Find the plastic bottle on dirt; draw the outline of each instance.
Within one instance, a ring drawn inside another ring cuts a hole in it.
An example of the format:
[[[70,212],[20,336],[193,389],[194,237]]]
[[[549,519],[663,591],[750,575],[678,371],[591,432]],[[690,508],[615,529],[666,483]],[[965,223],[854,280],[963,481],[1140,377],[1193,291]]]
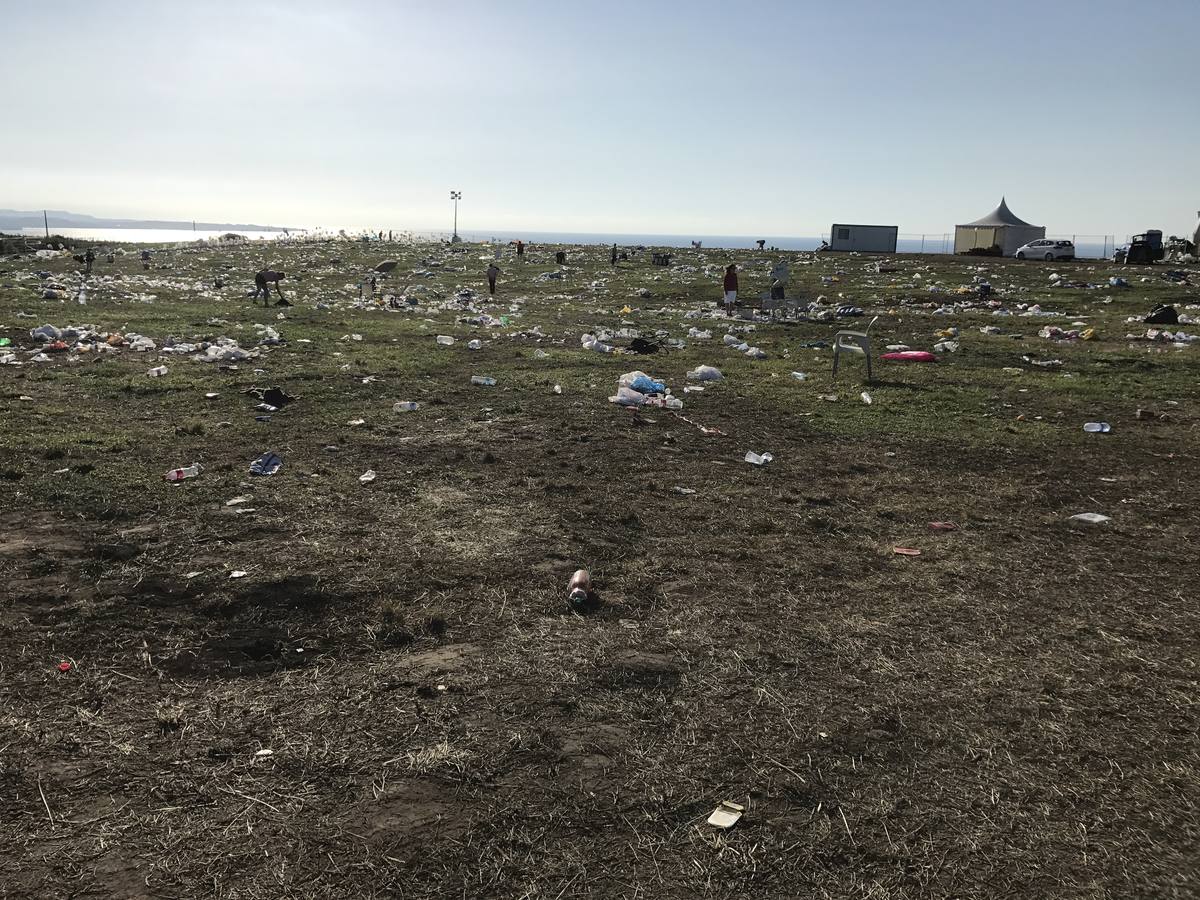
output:
[[[185,467],[174,469],[165,474],[165,480],[172,482],[176,482],[195,477],[199,475],[204,470],[200,464],[194,463],[192,465]]]
[[[485,386],[494,386],[496,383],[496,379],[489,376],[472,376],[470,380],[472,385]]]
[[[590,575],[587,570],[579,569],[573,575],[568,586],[568,601],[573,608],[581,608],[586,604],[592,589]]]

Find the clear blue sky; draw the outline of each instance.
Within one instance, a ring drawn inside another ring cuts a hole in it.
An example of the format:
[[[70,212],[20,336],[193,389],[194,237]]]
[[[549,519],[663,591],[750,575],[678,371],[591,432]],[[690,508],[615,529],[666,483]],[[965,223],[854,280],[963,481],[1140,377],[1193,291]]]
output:
[[[62,208],[91,214],[307,225],[449,229],[449,189],[463,190],[460,229],[791,235],[821,234],[833,221],[897,224],[904,233],[941,232],[987,213],[1004,194],[1015,213],[1056,233],[1125,234],[1150,227],[1189,232],[1200,204],[1200,0],[995,2],[613,2],[510,0],[503,2],[117,2],[4,3],[0,42],[5,138],[0,144],[0,208]]]

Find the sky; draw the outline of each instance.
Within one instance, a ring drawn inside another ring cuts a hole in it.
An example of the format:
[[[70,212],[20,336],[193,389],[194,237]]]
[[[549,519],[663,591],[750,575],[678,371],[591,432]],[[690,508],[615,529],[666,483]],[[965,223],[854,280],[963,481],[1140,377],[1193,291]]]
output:
[[[451,230],[450,190],[462,190],[458,229],[783,236],[825,234],[833,222],[896,224],[902,234],[940,233],[990,212],[1003,194],[1016,214],[1057,234],[1191,233],[1200,205],[1200,0],[1161,0],[1145,8],[1130,0],[1051,0],[992,4],[911,0],[708,2],[593,0],[236,2],[0,1],[0,72],[7,86],[0,108],[0,208],[55,208],[102,216],[313,226]]]

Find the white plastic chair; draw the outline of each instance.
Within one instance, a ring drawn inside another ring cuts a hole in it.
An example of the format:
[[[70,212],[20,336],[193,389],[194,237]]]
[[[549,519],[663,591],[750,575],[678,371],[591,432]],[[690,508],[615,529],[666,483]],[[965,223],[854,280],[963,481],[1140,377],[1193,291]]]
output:
[[[840,353],[843,351],[860,354],[865,356],[867,380],[872,381],[872,359],[870,338],[869,333],[880,316],[875,316],[864,331],[840,330],[835,335],[833,345],[833,375],[837,375]]]

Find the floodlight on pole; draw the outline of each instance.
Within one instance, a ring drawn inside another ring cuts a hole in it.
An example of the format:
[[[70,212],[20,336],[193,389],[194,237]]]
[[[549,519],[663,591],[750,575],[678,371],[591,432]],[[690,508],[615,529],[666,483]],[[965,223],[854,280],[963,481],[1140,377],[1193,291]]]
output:
[[[450,198],[454,203],[454,224],[451,242],[454,243],[460,242],[460,239],[457,233],[457,206],[458,202],[462,197],[462,192],[451,190],[450,193]]]

